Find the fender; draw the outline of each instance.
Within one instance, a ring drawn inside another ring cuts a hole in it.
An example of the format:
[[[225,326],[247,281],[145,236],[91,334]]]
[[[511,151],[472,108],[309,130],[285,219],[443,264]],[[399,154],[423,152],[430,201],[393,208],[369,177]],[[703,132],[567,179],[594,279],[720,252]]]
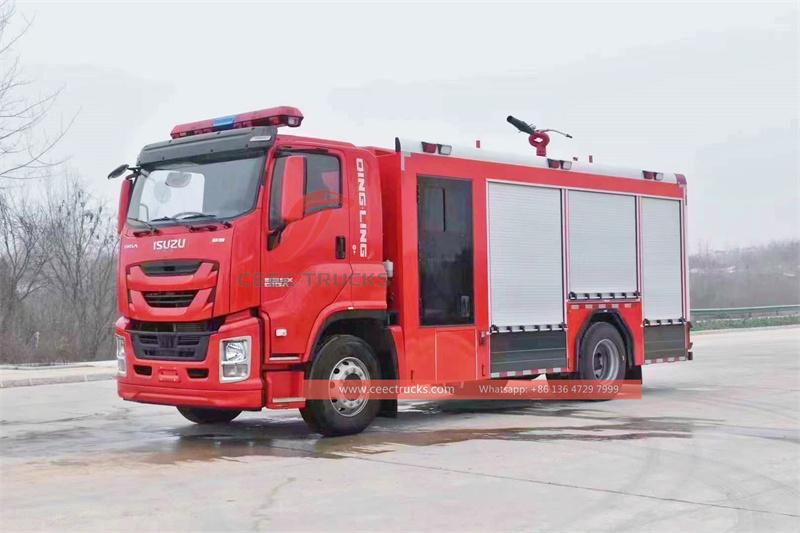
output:
[[[327,326],[336,321],[351,318],[378,318],[378,314],[380,314],[382,322],[386,324],[386,312],[385,303],[382,307],[378,302],[375,307],[354,309],[353,302],[347,301],[340,301],[333,303],[322,310],[315,320],[308,339],[305,351],[302,355],[301,362],[304,363],[310,361],[315,346],[321,333]],[[355,316],[350,313],[378,313],[374,316]]]
[[[626,357],[626,365],[629,367],[634,366],[636,355],[636,349],[630,329],[625,321],[616,309],[596,309],[586,319],[580,329],[576,338],[576,364],[581,352],[583,338],[586,332],[591,325],[596,322],[609,322],[620,330],[628,353],[628,357]],[[603,319],[598,320],[598,316],[603,316]]]
[[[320,338],[329,327],[337,323],[360,319],[368,319],[382,325],[380,330],[372,330],[373,334],[365,337],[366,341],[372,344],[376,350],[376,354],[381,362],[383,379],[399,379],[400,373],[398,351],[396,336],[399,326],[388,327],[388,313],[384,310],[374,310],[347,310],[329,314],[314,336],[314,346],[319,342]],[[306,359],[310,362],[313,355],[313,346]],[[374,333],[378,334],[377,338]]]

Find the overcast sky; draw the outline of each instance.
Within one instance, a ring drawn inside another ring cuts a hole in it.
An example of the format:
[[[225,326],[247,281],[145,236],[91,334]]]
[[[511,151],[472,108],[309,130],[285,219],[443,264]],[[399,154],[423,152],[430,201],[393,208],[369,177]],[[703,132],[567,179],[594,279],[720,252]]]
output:
[[[64,87],[49,126],[78,117],[59,151],[70,156],[69,169],[84,176],[99,196],[114,199],[118,183],[106,183],[105,174],[121,162],[134,162],[142,144],[165,139],[174,124],[278,105],[297,105],[304,113],[303,134],[391,147],[395,136],[469,145],[479,138],[487,149],[527,152],[526,139],[504,121],[510,113],[536,124],[569,131],[576,139],[553,138],[553,151],[583,158],[591,152],[598,162],[685,173],[689,179],[690,246],[719,248],[798,237],[800,193],[798,114],[798,3],[684,2],[508,4],[328,4],[37,2],[17,0],[18,13],[35,21],[16,49],[36,93]]]

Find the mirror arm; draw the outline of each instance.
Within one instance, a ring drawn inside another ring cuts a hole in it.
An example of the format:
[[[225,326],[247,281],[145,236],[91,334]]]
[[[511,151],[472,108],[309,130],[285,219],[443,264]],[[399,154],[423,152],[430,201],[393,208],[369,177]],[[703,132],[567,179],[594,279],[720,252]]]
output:
[[[267,242],[267,249],[270,251],[277,247],[280,242],[281,236],[284,229],[286,228],[287,224],[282,222],[278,227],[269,232]]]

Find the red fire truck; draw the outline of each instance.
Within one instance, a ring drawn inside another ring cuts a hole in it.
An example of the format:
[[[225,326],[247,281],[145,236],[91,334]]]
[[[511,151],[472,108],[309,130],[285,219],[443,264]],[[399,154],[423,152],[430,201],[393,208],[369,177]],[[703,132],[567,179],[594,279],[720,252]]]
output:
[[[118,320],[115,327],[119,395],[126,400],[175,406],[188,419],[196,423],[228,422],[244,410],[299,408],[311,428],[327,436],[363,431],[378,414],[393,415],[397,401],[369,399],[307,399],[303,395],[305,380],[405,380],[434,383],[536,378],[596,380],[641,379],[642,364],[691,360],[685,242],[686,182],[683,175],[652,170],[618,168],[546,157],[547,134],[511,117],[507,120],[528,134],[537,151],[523,156],[450,146],[437,140],[396,139],[393,148],[359,147],[344,142],[279,134],[279,127],[299,127],[304,117],[295,107],[280,107],[175,126],[170,140],[144,146],[135,166],[121,165],[109,177],[124,175],[119,206]]]

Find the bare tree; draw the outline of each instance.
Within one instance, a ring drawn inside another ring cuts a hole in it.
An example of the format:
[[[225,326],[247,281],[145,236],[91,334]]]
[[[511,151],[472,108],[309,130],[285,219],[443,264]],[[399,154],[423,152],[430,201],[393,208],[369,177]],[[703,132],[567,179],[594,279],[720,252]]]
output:
[[[0,362],[37,362],[89,360],[111,354],[111,328],[116,310],[115,272],[116,235],[114,221],[102,203],[90,195],[79,179],[65,176],[56,183],[55,178],[48,178],[49,187],[43,196],[28,196],[18,189],[0,195],[0,326]]]
[[[689,257],[692,308],[741,307],[800,304],[800,241],[792,240],[745,248],[735,248],[718,251],[705,250]]]
[[[94,359],[109,334],[115,313],[115,251],[117,241],[114,222],[102,204],[89,194],[77,178],[67,178],[60,186],[49,189],[45,202],[45,225],[48,261],[44,273],[49,281],[50,288],[58,297],[69,317],[71,347],[73,355],[85,359]]]
[[[40,126],[51,110],[60,91],[55,92],[32,98],[29,96],[32,90],[30,82],[23,77],[18,57],[14,52],[14,46],[30,27],[31,21],[25,21],[19,30],[14,31],[12,24],[16,14],[14,3],[9,0],[0,0],[0,189],[8,187],[9,181],[44,177],[52,167],[60,163],[50,158],[55,147],[64,136],[71,122],[53,135],[47,135]]]
[[[0,195],[0,253],[0,332],[7,333],[13,331],[12,322],[18,317],[18,312],[23,304],[37,289],[41,288],[43,280],[43,272],[47,259],[42,246],[43,231],[42,216],[37,206],[33,206],[26,195]]]

